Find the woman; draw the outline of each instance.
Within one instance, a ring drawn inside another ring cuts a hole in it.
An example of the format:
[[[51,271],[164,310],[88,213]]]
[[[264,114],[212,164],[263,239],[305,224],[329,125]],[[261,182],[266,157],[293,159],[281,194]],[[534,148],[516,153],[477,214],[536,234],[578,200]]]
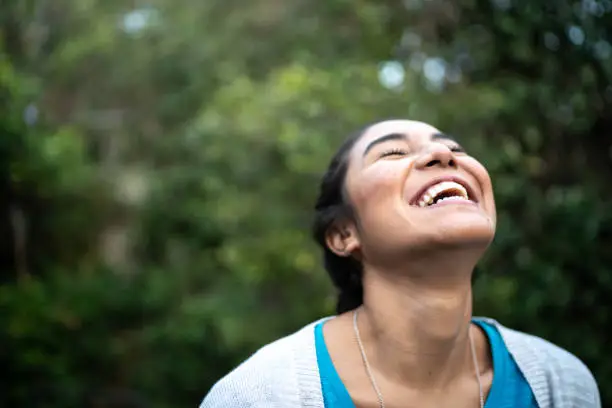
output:
[[[340,292],[336,316],[313,323],[293,334],[264,347],[216,384],[203,401],[201,408],[234,407],[450,407],[454,408],[553,407],[600,408],[601,404],[596,382],[587,367],[571,354],[539,338],[508,329],[491,319],[472,318],[471,278],[475,266],[495,236],[496,212],[490,178],[485,168],[466,153],[454,140],[427,124],[404,120],[390,120],[369,126],[345,142],[332,161],[323,181],[316,206],[315,237],[323,249],[326,268]]]

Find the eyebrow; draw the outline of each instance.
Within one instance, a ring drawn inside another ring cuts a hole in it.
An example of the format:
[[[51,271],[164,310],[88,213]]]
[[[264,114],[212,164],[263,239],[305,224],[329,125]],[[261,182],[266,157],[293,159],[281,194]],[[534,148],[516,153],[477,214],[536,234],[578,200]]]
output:
[[[409,135],[405,134],[397,133],[392,133],[383,136],[377,139],[372,141],[366,148],[363,154],[363,157],[367,155],[369,151],[377,145],[388,141],[399,140],[409,140]],[[447,134],[439,132],[432,135],[431,138],[433,140],[446,140],[456,142],[455,138]]]
[[[457,142],[456,138],[447,134],[440,132],[432,135],[432,140],[447,140],[455,142]]]
[[[388,141],[397,140],[408,140],[409,136],[405,134],[396,133],[392,133],[383,136],[370,142],[368,146],[366,148],[363,154],[364,158],[366,156],[371,149],[377,145]]]

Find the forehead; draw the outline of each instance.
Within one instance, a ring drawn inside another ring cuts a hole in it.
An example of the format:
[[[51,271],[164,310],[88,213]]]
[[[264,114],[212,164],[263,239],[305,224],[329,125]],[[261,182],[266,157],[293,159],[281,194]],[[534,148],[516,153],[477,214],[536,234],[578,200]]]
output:
[[[408,136],[410,140],[416,143],[422,142],[430,140],[433,135],[441,133],[438,129],[426,123],[417,121],[407,120],[389,120],[376,123],[367,128],[354,146],[353,153],[361,155],[373,141],[391,134],[399,134]]]

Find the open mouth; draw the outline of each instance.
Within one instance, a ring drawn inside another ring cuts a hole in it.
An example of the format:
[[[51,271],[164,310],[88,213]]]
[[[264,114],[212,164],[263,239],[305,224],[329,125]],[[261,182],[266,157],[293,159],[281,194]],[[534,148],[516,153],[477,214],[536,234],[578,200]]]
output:
[[[470,187],[465,183],[458,180],[444,180],[442,181],[436,182],[425,188],[417,197],[413,204],[422,207],[428,207],[445,202],[459,202],[474,203],[473,195],[470,191]]]

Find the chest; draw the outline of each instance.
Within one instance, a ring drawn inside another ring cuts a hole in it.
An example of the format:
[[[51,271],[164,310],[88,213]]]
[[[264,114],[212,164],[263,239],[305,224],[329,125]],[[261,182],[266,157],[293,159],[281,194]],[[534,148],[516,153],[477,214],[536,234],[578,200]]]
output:
[[[478,383],[474,378],[465,378],[457,381],[443,391],[427,390],[419,390],[404,384],[393,383],[382,379],[377,382],[385,408],[480,408],[480,395]],[[333,377],[322,380],[324,390],[325,408],[377,408],[381,406],[378,394],[373,387],[362,367],[353,367],[353,370],[342,370],[346,375],[339,377],[342,384],[333,381],[339,381]],[[484,398],[486,399],[492,384],[492,374],[483,376],[482,381]],[[501,408],[496,405],[489,405],[490,407]]]
[[[320,331],[316,345],[317,355],[325,408],[377,408],[381,406],[376,392],[363,362],[353,358],[342,358],[343,353],[335,349],[333,362]],[[500,339],[495,337],[498,333],[493,332],[489,334],[492,345],[493,364],[492,369],[482,374],[480,378],[485,401],[485,408],[512,408],[516,407],[533,408],[538,407],[532,390]],[[480,407],[480,394],[478,382],[474,376],[467,376],[456,381],[442,392],[428,390],[424,391],[400,382],[387,381],[379,376],[376,381],[383,398],[385,408],[399,407],[474,408]]]

